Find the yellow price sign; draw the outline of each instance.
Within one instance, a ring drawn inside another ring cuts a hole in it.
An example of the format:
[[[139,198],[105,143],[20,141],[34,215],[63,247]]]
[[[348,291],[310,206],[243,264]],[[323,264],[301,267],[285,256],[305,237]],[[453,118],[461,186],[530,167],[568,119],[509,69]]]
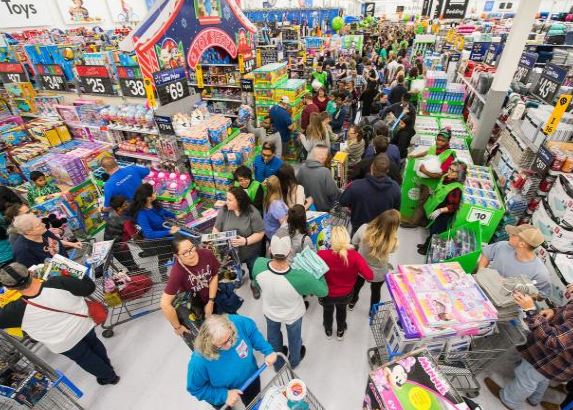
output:
[[[260,49],[257,49],[256,54],[256,66],[257,68],[262,66],[262,53]]]
[[[204,81],[202,67],[199,63],[196,67],[195,74],[196,74],[197,86],[199,88],[204,88]]]
[[[242,54],[239,54],[238,58],[239,72],[242,74],[244,74],[245,70],[244,58]]]
[[[571,95],[563,94],[557,98],[557,102],[552,113],[547,122],[543,130],[546,135],[549,136],[553,134],[557,128],[560,121],[563,115],[570,103],[573,96]]]
[[[157,102],[156,100],[154,88],[152,80],[148,77],[143,78],[144,86],[144,87],[148,104],[150,108],[154,109],[157,108]]]

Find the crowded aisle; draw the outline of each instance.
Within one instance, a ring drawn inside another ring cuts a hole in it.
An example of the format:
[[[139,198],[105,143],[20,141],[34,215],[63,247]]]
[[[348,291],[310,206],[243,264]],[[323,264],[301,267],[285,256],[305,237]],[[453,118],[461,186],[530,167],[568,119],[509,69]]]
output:
[[[467,0],[384,2],[344,0],[343,4],[284,8],[280,1],[231,0],[51,0],[3,1],[0,17],[0,408],[133,409],[171,408],[255,410],[396,410],[573,409],[573,264],[573,52],[573,2],[542,0],[508,2]]]

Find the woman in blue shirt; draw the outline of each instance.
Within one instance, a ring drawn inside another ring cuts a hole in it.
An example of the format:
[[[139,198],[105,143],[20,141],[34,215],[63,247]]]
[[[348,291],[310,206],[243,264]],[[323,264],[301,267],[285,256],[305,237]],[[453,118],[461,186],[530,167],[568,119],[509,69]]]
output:
[[[265,339],[257,328],[255,322],[248,317],[237,315],[212,315],[202,324],[194,344],[195,349],[188,366],[187,391],[197,399],[206,401],[217,409],[225,404],[231,408],[240,398],[246,407],[259,394],[261,386],[259,377],[243,391],[238,390],[248,378],[256,372],[257,364],[254,354],[255,350],[261,352],[265,357],[265,363],[270,367],[275,363],[277,356],[272,347]]]
[[[158,259],[159,271],[162,276],[166,276],[167,268],[165,265],[172,257],[170,236],[176,233],[179,229],[176,225],[167,230],[163,225],[166,220],[176,218],[175,214],[162,208],[156,200],[156,196],[151,185],[147,183],[143,183],[135,192],[133,201],[130,208],[129,213],[135,222],[140,227],[140,232],[144,239],[140,244],[144,251],[142,256],[145,257],[157,255]]]

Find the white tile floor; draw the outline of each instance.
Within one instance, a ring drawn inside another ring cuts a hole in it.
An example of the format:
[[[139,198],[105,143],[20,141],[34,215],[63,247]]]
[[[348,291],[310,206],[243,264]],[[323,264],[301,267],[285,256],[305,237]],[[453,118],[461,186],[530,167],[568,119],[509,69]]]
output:
[[[61,370],[86,393],[79,402],[88,409],[121,410],[181,409],[204,410],[212,407],[198,402],[186,392],[186,371],[190,353],[187,347],[173,332],[159,311],[117,327],[114,337],[104,340],[113,363],[121,379],[119,385],[102,387],[96,384],[94,378],[80,369],[65,357],[52,354],[43,347],[39,353],[56,368]],[[327,340],[322,329],[322,311],[316,300],[312,301],[303,323],[303,337],[307,350],[307,356],[296,371],[327,410],[360,410],[369,367],[366,358],[366,350],[373,345],[373,339],[368,326],[367,311],[369,288],[364,286],[359,304],[348,316],[348,331],[343,342]],[[425,238],[424,230],[402,230],[400,232],[400,248],[392,258],[392,263],[423,263],[423,257],[417,254],[415,245]],[[260,303],[251,298],[248,285],[238,291],[246,300],[239,313],[255,318],[264,335],[266,331]],[[501,404],[483,387],[477,400],[485,410],[502,409]],[[509,364],[500,363],[499,368],[506,371],[496,371],[493,378],[501,383],[511,376],[512,365],[510,360]],[[269,369],[263,377],[263,383],[271,377],[273,372]]]

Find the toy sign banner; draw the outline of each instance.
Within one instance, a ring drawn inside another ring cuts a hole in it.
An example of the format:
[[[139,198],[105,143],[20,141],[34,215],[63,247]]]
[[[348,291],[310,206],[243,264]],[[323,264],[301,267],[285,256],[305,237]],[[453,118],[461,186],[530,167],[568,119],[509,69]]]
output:
[[[52,3],[45,0],[2,0],[0,3],[0,26],[3,30],[7,28],[31,27],[40,26],[52,26],[53,22],[51,6],[53,7]]]
[[[23,67],[20,63],[0,63],[0,80],[2,83],[23,82],[27,82],[28,78],[25,71]]]

